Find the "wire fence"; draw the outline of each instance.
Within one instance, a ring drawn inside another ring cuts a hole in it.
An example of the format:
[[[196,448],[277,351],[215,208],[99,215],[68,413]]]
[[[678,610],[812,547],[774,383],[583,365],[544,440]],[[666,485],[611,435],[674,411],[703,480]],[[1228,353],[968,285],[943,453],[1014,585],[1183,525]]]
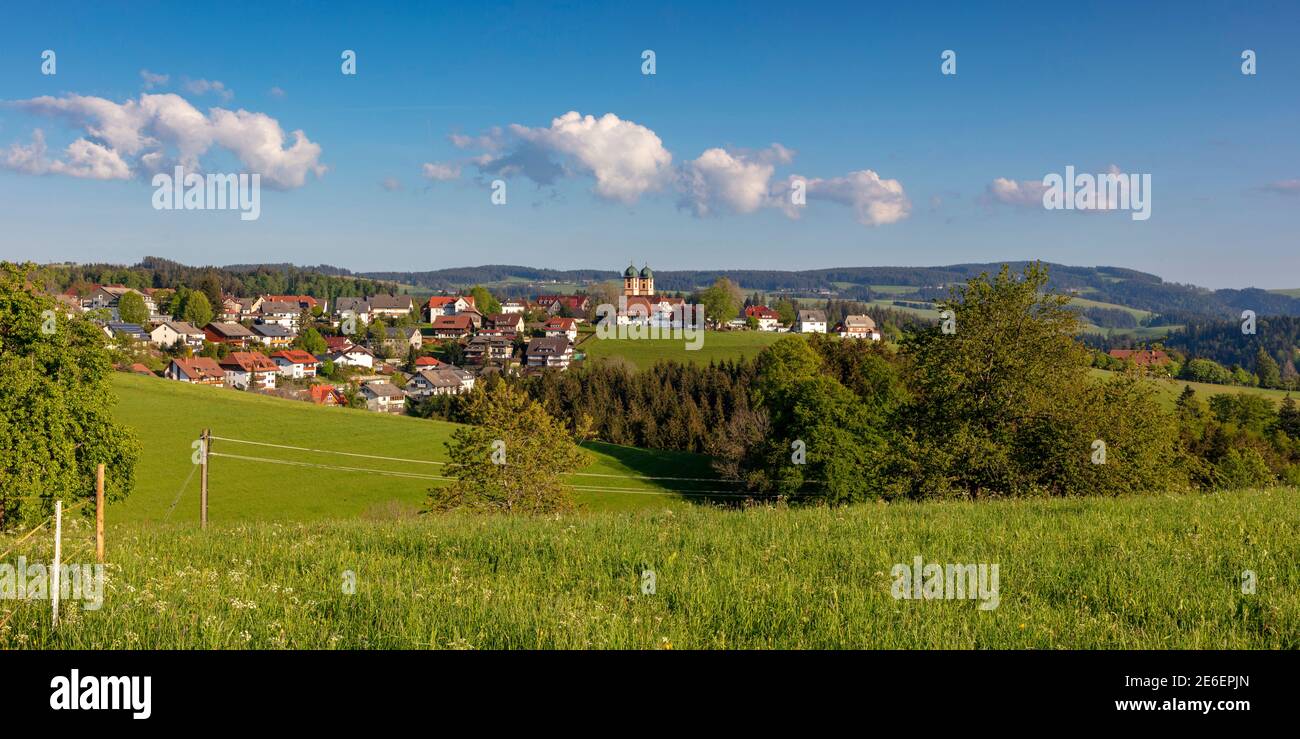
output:
[[[738,482],[715,477],[695,477],[644,475],[622,475],[613,473],[571,472],[564,475],[571,477],[598,478],[611,480],[652,483],[662,489],[599,486],[593,482],[588,484],[566,483],[567,487],[580,492],[645,495],[718,497],[763,497],[759,494],[734,489],[716,490],[673,489],[681,486],[664,486],[660,483],[711,483],[715,485],[734,485]],[[371,474],[379,476],[443,482],[454,481],[455,477],[404,470],[392,470],[219,452],[207,450],[208,457],[349,473]],[[211,435],[210,440],[298,452],[408,464],[419,464],[445,468],[459,466],[453,462],[419,459],[306,447],[221,436]]]

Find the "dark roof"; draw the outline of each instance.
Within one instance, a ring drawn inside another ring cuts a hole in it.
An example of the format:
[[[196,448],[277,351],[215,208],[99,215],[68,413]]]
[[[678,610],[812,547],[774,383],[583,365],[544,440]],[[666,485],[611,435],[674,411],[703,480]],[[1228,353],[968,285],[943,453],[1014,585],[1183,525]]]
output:
[[[252,328],[253,332],[265,337],[274,337],[291,338],[295,335],[292,330],[277,324],[255,324]]]
[[[549,354],[553,355],[558,354],[563,354],[569,350],[569,343],[566,337],[546,337],[544,338],[534,338],[530,340],[526,352],[528,355],[539,354],[544,355]]]

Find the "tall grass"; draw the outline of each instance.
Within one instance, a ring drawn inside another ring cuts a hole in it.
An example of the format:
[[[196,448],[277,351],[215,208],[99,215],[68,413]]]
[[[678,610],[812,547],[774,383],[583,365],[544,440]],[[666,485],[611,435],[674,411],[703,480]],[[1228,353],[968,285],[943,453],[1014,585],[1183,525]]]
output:
[[[539,519],[404,516],[391,520],[217,525],[202,533],[191,524],[124,524],[110,528],[108,582],[103,608],[92,612],[68,603],[58,632],[51,628],[47,601],[0,601],[0,618],[18,608],[0,634],[2,648],[1291,648],[1300,646],[1300,492],[1292,488],[1215,495],[875,505],[830,509],[732,511],[684,508]],[[998,563],[1001,607],[983,612],[971,600],[894,600],[890,568],[917,555],[932,563]],[[73,524],[64,549],[86,552],[90,526]],[[28,557],[49,557],[48,536],[25,546]],[[641,594],[641,572],[656,572],[656,593]],[[1242,594],[1244,570],[1257,574],[1256,594]],[[344,593],[345,571],[355,573],[355,594]]]

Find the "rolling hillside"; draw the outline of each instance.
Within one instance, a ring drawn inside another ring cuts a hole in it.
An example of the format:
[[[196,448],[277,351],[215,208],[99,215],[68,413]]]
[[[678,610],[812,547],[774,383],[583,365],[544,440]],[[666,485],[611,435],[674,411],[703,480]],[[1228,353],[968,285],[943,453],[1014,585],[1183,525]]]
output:
[[[441,482],[425,478],[445,475],[446,454],[445,445],[455,424],[348,409],[319,407],[303,402],[272,398],[215,387],[194,386],[157,378],[116,373],[112,381],[120,399],[115,414],[136,432],[142,447],[135,490],[128,500],[109,509],[114,520],[194,520],[197,516],[199,477],[191,460],[192,444],[206,427],[216,436],[319,450],[425,461],[395,462],[334,453],[312,452],[215,440],[212,453],[276,459],[277,463],[214,456],[210,467],[210,520],[215,521],[385,517],[413,513],[424,504],[427,489]],[[669,451],[650,451],[601,443],[587,444],[593,463],[573,478],[578,502],[585,510],[619,510],[679,504],[686,499],[670,491],[717,491],[728,486],[708,480],[715,477],[705,457]],[[317,465],[356,468],[360,471],[329,470]],[[646,477],[703,479],[650,480]],[[376,474],[380,470],[407,477]]]

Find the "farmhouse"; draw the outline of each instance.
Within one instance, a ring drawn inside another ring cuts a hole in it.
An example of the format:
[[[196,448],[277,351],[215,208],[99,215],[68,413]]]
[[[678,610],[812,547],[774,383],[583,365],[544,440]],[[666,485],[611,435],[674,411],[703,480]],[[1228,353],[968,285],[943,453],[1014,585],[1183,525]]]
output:
[[[837,326],[837,333],[843,338],[869,339],[877,342],[882,338],[874,320],[868,315],[848,315],[843,322]]]
[[[274,389],[276,385],[277,365],[260,352],[233,352],[219,363],[225,375],[226,385],[238,389],[251,389],[255,390]]]
[[[202,348],[206,335],[203,331],[186,322],[180,321],[163,321],[150,332],[150,342],[158,346],[167,348],[175,346],[179,343],[192,348]]]
[[[320,361],[306,351],[295,349],[290,349],[276,352],[270,356],[278,367],[280,375],[297,379],[316,376]]]
[[[173,380],[195,384],[210,385],[223,385],[225,381],[225,373],[216,360],[205,357],[195,357],[189,359],[179,358],[173,359],[164,372],[164,376]]]

